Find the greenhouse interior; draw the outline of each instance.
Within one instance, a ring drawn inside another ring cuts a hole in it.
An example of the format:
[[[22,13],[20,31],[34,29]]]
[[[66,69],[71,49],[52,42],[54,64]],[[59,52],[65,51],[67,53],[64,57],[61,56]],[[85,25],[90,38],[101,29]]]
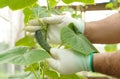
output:
[[[0,27],[1,25],[0,34],[0,79],[120,79],[120,63],[119,65],[120,57],[120,50],[119,52],[120,46],[120,18],[120,10],[119,6],[120,4],[120,0],[0,0]]]

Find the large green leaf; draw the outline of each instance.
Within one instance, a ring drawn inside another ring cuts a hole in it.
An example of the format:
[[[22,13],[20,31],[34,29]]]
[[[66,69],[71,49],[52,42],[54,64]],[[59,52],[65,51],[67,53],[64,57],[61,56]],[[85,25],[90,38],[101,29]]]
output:
[[[59,78],[58,73],[52,70],[47,70],[43,73],[51,79],[58,79]]]
[[[24,23],[27,23],[29,20],[35,18],[33,17],[32,16],[32,10],[28,8],[26,8],[23,10],[24,16]]]
[[[25,53],[26,54],[22,54],[15,57],[11,62],[16,64],[20,65],[24,64],[22,65],[29,65],[44,59],[50,57],[48,53],[42,50],[38,49],[34,49],[30,51]]]
[[[0,8],[2,8],[6,6],[8,6],[9,0],[0,0]]]
[[[12,49],[10,49],[6,51],[5,51],[1,54],[0,55],[0,63],[11,63],[19,65],[29,65],[44,59],[50,57],[48,53],[46,51],[38,49],[35,49],[29,50],[29,47],[22,46],[20,47],[16,47]]]
[[[46,17],[48,15],[47,8],[43,8],[37,4],[33,5],[35,6],[29,7],[28,7],[23,10],[25,18],[24,19],[25,24],[26,23],[30,20],[33,19],[37,18],[41,17],[39,18]]]
[[[39,63],[35,63],[33,64],[29,66],[24,69],[25,72],[29,71],[33,71],[31,69],[31,66],[33,67],[36,72],[39,68]]]
[[[11,49],[1,52],[0,57],[0,63],[4,63],[8,62],[13,59],[16,55],[26,52],[29,48],[27,47],[16,47],[12,49]]]
[[[9,7],[13,10],[21,9],[31,5],[35,3],[37,0],[9,0]]]
[[[74,2],[81,2],[87,4],[93,4],[94,2],[94,0],[61,0],[65,3],[68,4]]]
[[[61,30],[61,35],[60,33],[61,37],[61,40],[63,43],[64,44],[68,47],[69,47],[76,51],[81,53],[82,54],[87,55],[94,52],[98,52],[94,46],[90,43],[84,35],[77,30],[76,29],[76,28],[72,22],[69,26],[70,27],[63,27]]]
[[[46,7],[42,7],[38,4],[34,4],[32,7],[28,7],[23,10],[24,16],[25,16],[24,19],[25,24],[26,23],[30,20],[32,19],[39,18],[48,17],[49,16],[48,13],[48,9]],[[58,11],[53,8],[55,6],[57,4],[54,4],[54,6],[51,6],[52,8],[50,9],[50,13],[54,14],[58,14],[57,15],[61,13],[59,11],[61,10]],[[50,1],[50,5],[52,5],[51,1],[52,3],[52,1],[50,0],[51,2]],[[54,3],[55,2],[53,2],[53,3]]]
[[[18,46],[27,46],[34,47],[35,46],[35,42],[33,37],[29,36],[25,36],[25,37],[20,39],[20,40],[17,41],[15,45]]]

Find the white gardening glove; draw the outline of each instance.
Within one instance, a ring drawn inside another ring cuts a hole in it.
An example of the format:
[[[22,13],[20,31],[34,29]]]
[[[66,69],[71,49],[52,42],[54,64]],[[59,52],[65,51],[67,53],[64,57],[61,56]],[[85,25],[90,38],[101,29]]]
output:
[[[54,69],[61,73],[62,74],[71,74],[81,71],[92,71],[92,61],[93,55],[92,54],[88,56],[80,55],[82,54],[73,51],[69,49],[59,48],[51,48],[51,50],[50,51],[53,58],[51,58],[47,59],[48,64]]]
[[[83,33],[84,31],[84,22],[83,21],[79,21],[75,19],[72,18],[72,17],[64,15],[58,15],[60,16],[46,17],[41,19],[44,24],[48,24],[49,25],[48,28],[48,34],[49,42],[52,43],[59,44],[61,42],[60,39],[60,32],[61,28],[70,24],[70,23],[74,23],[74,24],[79,30],[79,31]],[[37,26],[40,26],[39,22],[37,21],[39,20],[32,20],[28,22],[29,26],[36,26],[36,29],[31,27],[32,28],[31,30],[35,31],[36,30],[41,28]],[[26,27],[26,28],[30,28],[30,27]]]

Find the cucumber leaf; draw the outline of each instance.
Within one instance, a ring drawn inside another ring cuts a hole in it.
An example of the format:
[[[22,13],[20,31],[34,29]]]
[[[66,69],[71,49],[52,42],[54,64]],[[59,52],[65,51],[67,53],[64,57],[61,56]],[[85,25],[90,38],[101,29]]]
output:
[[[15,10],[21,9],[27,7],[27,6],[31,6],[33,4],[37,2],[37,0],[0,0],[0,8],[2,8],[8,6],[9,6],[10,9]]]
[[[15,10],[21,9],[27,7],[27,6],[31,6],[32,4],[36,3],[37,0],[9,0],[9,5],[10,9]]]
[[[9,0],[0,0],[0,8],[2,8],[8,6]]]
[[[51,8],[54,8],[57,4],[57,0],[48,0],[48,3]]]
[[[49,16],[48,15],[48,13],[47,8],[42,7],[38,4],[34,4],[32,7],[28,7],[23,10],[23,11],[25,17],[24,18],[24,22],[27,23],[28,23],[29,20],[34,19],[38,17],[40,18],[45,17]]]
[[[94,0],[62,0],[64,3],[69,4],[73,2],[81,2],[87,4],[93,4],[94,2]]]
[[[59,76],[57,72],[52,70],[46,70],[44,73],[45,75],[51,79],[59,79]]]
[[[29,65],[37,62],[46,58],[49,58],[50,57],[48,53],[46,51],[38,49],[34,49],[30,50],[29,47],[23,46],[19,46],[5,51],[3,52],[2,53],[1,55],[0,53],[0,63],[12,63],[18,65]]]
[[[26,37],[22,38],[16,42],[15,46],[25,46],[34,47],[36,43],[35,42],[33,37],[31,36],[24,36]]]
[[[78,31],[76,27],[75,27],[73,23],[71,23],[71,25],[70,23],[68,27],[63,27],[61,30],[61,34],[60,34],[61,36],[61,40],[65,46],[69,47],[78,52],[85,55],[89,55],[90,53],[99,52],[97,50],[88,40],[82,33]]]
[[[32,66],[36,72],[39,68],[39,64],[38,63],[34,63],[33,65],[32,63]],[[31,69],[31,65],[27,67],[24,69],[25,72],[32,71]]]

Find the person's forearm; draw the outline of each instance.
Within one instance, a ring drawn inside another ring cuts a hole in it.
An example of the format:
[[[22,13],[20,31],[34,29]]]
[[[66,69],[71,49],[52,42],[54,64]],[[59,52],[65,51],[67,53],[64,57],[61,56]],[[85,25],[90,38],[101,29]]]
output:
[[[90,22],[85,23],[85,32],[84,33],[87,38],[93,43],[102,43],[106,44],[109,43],[107,44],[114,43],[119,43],[120,41],[120,13],[116,13],[104,19],[98,21]]]
[[[105,53],[101,54],[101,53],[94,54],[93,63],[93,67],[95,72],[97,72],[105,74],[116,77],[119,77],[120,79],[120,51],[113,53]]]

